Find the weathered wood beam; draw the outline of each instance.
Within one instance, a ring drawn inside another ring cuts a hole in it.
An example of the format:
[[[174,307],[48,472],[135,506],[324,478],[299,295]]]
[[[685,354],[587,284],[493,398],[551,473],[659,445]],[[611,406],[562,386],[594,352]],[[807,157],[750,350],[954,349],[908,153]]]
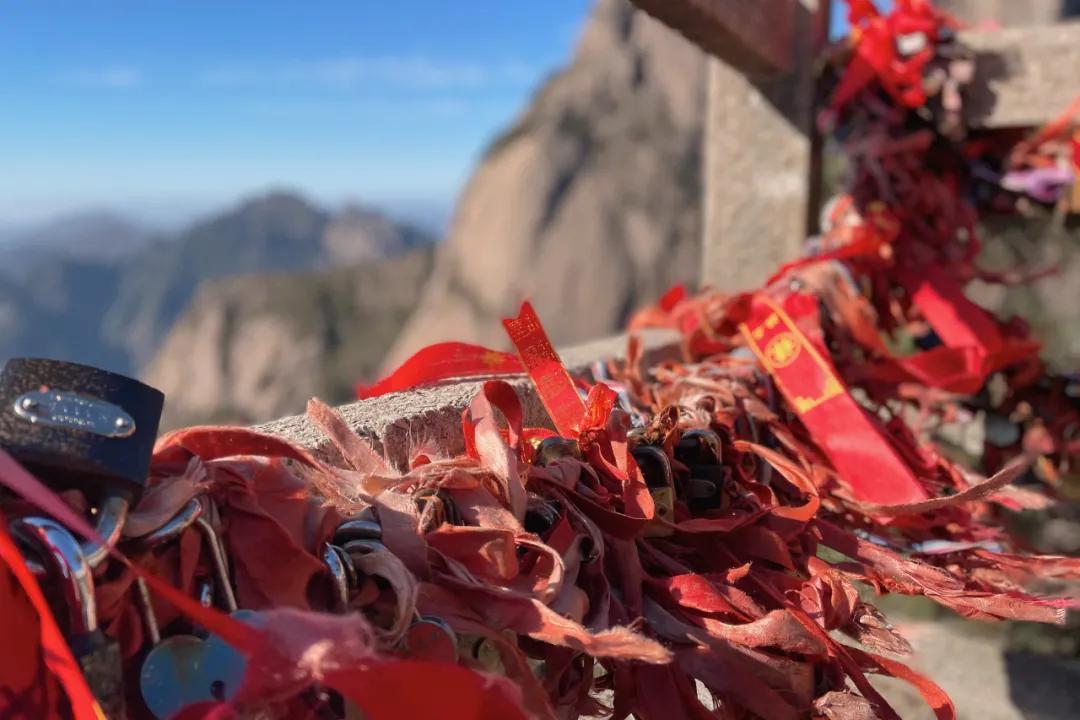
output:
[[[743,72],[754,73],[785,73],[793,70],[796,60],[794,51],[797,14],[802,9],[798,0],[631,0],[634,4],[682,34],[705,51]]]
[[[967,31],[961,34],[961,40],[976,51],[976,79],[965,109],[971,126],[985,128],[1030,127],[1041,125],[1059,114],[1080,92],[1080,21],[1070,21],[1052,25],[1010,28],[994,31]]]

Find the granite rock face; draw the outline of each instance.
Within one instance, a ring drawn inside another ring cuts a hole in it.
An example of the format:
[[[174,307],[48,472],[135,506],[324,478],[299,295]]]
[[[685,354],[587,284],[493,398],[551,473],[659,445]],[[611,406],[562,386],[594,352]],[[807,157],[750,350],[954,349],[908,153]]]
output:
[[[264,273],[223,278],[203,285],[143,373],[145,380],[167,394],[163,424],[168,427],[205,422],[253,423],[302,412],[308,399],[315,395],[337,404],[353,397],[355,382],[374,379],[387,347],[415,306],[417,291],[430,272],[434,250],[429,246],[401,256],[327,271]]]
[[[511,128],[492,144],[461,195],[450,233],[416,311],[385,361],[392,367],[425,344],[450,339],[500,346],[507,344],[499,319],[513,313],[522,299],[531,298],[555,343],[564,344],[598,337],[619,330],[633,309],[658,297],[670,284],[697,276],[700,242],[700,167],[706,67],[703,54],[679,36],[622,0],[600,0],[586,25],[570,65],[547,82]]]

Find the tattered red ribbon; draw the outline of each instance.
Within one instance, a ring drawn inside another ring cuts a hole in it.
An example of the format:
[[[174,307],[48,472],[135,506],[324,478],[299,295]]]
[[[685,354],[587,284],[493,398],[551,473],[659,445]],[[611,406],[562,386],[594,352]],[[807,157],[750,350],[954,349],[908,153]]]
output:
[[[498,685],[463,667],[443,663],[412,661],[373,661],[362,667],[342,668],[323,677],[323,683],[360,707],[366,717],[376,720],[397,720],[401,715],[456,720],[493,720],[504,718],[524,720],[524,713],[519,704]],[[147,582],[150,588],[206,630],[216,635],[248,657],[258,655],[263,658],[276,651],[264,631],[241,622],[211,607],[206,607],[140,566],[134,564],[116,548],[110,548],[110,555]],[[83,537],[106,544],[80,515],[74,512],[61,498],[26,471],[5,452],[0,449],[0,483]],[[63,683],[70,696],[76,720],[103,720],[104,716],[86,686],[33,578],[29,577],[28,593],[37,592],[41,604],[35,603],[44,628],[53,627],[43,642],[62,644],[54,658],[58,664],[48,666]],[[449,683],[457,689],[459,703],[451,707],[420,697],[383,696],[375,688],[385,678],[410,679],[421,686],[432,687]],[[224,703],[202,703],[180,713],[187,720],[232,717],[231,707]],[[17,573],[20,562],[24,578],[29,572],[6,532],[6,527],[0,527],[0,557]],[[236,447],[236,454],[242,454],[242,448]]]

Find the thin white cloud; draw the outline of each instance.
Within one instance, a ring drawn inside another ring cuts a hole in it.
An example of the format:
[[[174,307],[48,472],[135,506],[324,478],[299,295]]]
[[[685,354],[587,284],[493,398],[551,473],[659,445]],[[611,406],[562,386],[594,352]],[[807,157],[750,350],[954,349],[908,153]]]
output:
[[[117,65],[113,66],[93,68],[83,68],[66,73],[62,78],[67,82],[81,87],[95,89],[126,90],[141,86],[146,81],[141,70],[132,66]]]
[[[231,88],[252,87],[295,87],[339,91],[350,91],[370,85],[387,85],[418,90],[475,90],[501,86],[519,86],[535,82],[540,74],[539,70],[517,62],[495,63],[479,63],[441,60],[422,55],[368,57],[348,56],[310,60],[298,60],[275,64],[234,64],[210,68],[199,77],[202,83],[210,86]]]

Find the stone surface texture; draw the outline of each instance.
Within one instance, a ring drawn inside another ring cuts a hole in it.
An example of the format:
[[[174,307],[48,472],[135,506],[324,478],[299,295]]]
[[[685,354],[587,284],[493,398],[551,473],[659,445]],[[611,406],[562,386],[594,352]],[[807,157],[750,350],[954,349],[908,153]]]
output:
[[[482,387],[482,380],[449,382],[436,386],[349,403],[338,408],[349,426],[367,439],[397,467],[405,467],[416,451],[423,449],[440,456],[451,457],[465,450],[461,428],[461,414]],[[326,437],[303,414],[277,420],[254,428],[290,440],[329,460],[339,459]],[[608,359],[617,360],[625,358],[627,343],[624,335],[569,348],[560,353],[570,372],[587,375],[593,362]],[[643,366],[650,366],[666,360],[676,360],[682,356],[677,333],[658,330],[640,332],[644,347]],[[526,376],[506,378],[514,386],[523,402],[526,425],[551,427],[547,413]]]

